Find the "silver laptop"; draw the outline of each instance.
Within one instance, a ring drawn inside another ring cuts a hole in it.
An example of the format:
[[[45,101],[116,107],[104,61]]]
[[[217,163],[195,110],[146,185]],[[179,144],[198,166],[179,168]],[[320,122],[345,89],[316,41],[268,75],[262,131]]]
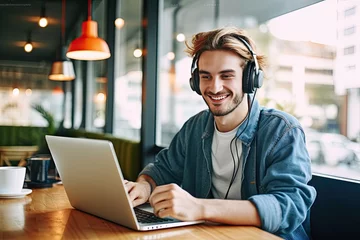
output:
[[[132,229],[144,231],[195,224],[203,221],[184,222],[173,218],[158,218],[151,212],[153,211],[149,204],[145,204],[139,207],[133,208],[123,182],[123,176],[112,143],[106,140],[101,140],[63,137],[51,136],[47,135],[46,139],[53,158],[71,205],[77,209],[127,227]]]

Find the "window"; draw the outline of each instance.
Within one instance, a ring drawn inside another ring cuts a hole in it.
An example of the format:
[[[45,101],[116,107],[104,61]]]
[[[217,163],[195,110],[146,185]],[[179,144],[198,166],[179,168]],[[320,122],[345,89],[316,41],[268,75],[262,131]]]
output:
[[[355,15],[356,11],[356,7],[355,6],[350,8],[349,8],[344,11],[344,16],[347,17],[354,15]]]
[[[331,69],[319,69],[305,68],[305,73],[313,74],[328,75],[332,76],[333,74],[333,70]]]
[[[356,69],[356,65],[349,65],[345,67],[346,69],[346,71],[352,71]]]
[[[279,66],[278,70],[281,71],[292,72],[292,66]]]
[[[349,27],[344,29],[344,34],[345,36],[350,35],[355,33],[355,31],[356,27],[354,26]]]
[[[115,51],[114,55],[115,59],[115,86],[114,121],[113,134],[119,137],[140,141],[141,115],[142,74],[141,56],[142,30],[141,20],[142,14],[142,0],[122,1],[118,0],[117,19],[114,26],[116,30],[115,33]]]
[[[355,28],[345,28],[344,22],[337,18],[337,12],[344,8],[344,1],[334,4],[327,0],[306,7],[298,5],[298,1],[292,1],[289,7],[279,6],[263,10],[255,6],[254,2],[245,0],[240,4],[235,0],[223,0],[211,5],[206,0],[188,1],[179,1],[174,5],[174,1],[164,0],[159,38],[159,55],[160,77],[158,84],[158,111],[156,143],[161,146],[168,146],[176,133],[189,118],[207,107],[202,98],[190,89],[189,82],[192,59],[184,53],[185,46],[183,39],[190,41],[193,34],[227,25],[234,25],[245,29],[255,41],[258,47],[268,58],[268,68],[264,71],[269,74],[262,88],[258,90],[257,98],[260,104],[281,109],[292,114],[301,122],[308,140],[308,147],[312,162],[313,172],[360,179],[358,164],[360,160],[360,115],[358,110],[360,99],[358,92],[343,87],[346,80],[358,79],[354,71],[345,74],[344,67],[355,68],[355,62],[348,58],[344,61],[343,55],[353,54],[357,56],[355,46],[360,40],[355,38],[349,47],[344,48],[344,42],[338,41],[337,36],[338,29],[345,29],[344,34],[352,34]],[[344,12],[347,16],[355,13],[356,6]],[[360,88],[360,81],[357,86],[351,88]]]
[[[48,80],[48,76],[51,65],[47,64],[39,64],[16,61],[12,61],[10,65],[7,61],[0,61],[0,74],[1,78],[0,83],[0,125],[29,126],[47,126],[47,122],[40,113],[34,110],[33,106],[39,105],[45,109],[49,113],[53,115],[56,126],[63,120],[64,116],[63,106],[64,100],[64,92],[62,83]],[[18,71],[19,66],[22,66],[22,72]]]
[[[344,48],[344,55],[348,55],[356,53],[355,52],[355,46],[352,46]]]

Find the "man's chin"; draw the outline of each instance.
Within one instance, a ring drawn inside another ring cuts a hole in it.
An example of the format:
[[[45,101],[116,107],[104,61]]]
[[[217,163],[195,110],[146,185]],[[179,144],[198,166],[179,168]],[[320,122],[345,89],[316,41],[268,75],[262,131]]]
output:
[[[209,109],[214,116],[218,117],[222,117],[227,115],[233,112],[237,107],[238,106],[234,107],[233,108],[224,110],[225,109],[213,109],[209,108]]]
[[[224,116],[228,114],[229,113],[224,111],[218,110],[214,110],[210,109],[210,110],[214,116],[219,117]]]

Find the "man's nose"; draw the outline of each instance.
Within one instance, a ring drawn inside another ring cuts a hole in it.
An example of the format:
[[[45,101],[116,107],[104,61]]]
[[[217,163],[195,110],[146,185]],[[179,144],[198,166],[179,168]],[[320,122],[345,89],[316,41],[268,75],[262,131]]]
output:
[[[211,91],[214,93],[220,92],[223,88],[223,84],[222,80],[218,77],[215,77],[211,83]]]

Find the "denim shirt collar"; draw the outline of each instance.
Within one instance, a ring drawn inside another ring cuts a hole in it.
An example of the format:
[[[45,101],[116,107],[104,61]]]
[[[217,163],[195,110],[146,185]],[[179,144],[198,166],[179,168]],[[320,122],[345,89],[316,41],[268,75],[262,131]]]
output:
[[[255,98],[250,112],[250,118],[248,117],[240,126],[237,131],[237,135],[242,142],[247,146],[249,146],[253,139],[255,135],[257,126],[258,124],[260,113],[260,106],[257,100]],[[204,131],[202,135],[202,139],[209,137],[212,137],[214,132],[214,117],[212,113],[208,110],[209,114],[208,120]],[[247,123],[249,120],[250,119],[249,123]]]

